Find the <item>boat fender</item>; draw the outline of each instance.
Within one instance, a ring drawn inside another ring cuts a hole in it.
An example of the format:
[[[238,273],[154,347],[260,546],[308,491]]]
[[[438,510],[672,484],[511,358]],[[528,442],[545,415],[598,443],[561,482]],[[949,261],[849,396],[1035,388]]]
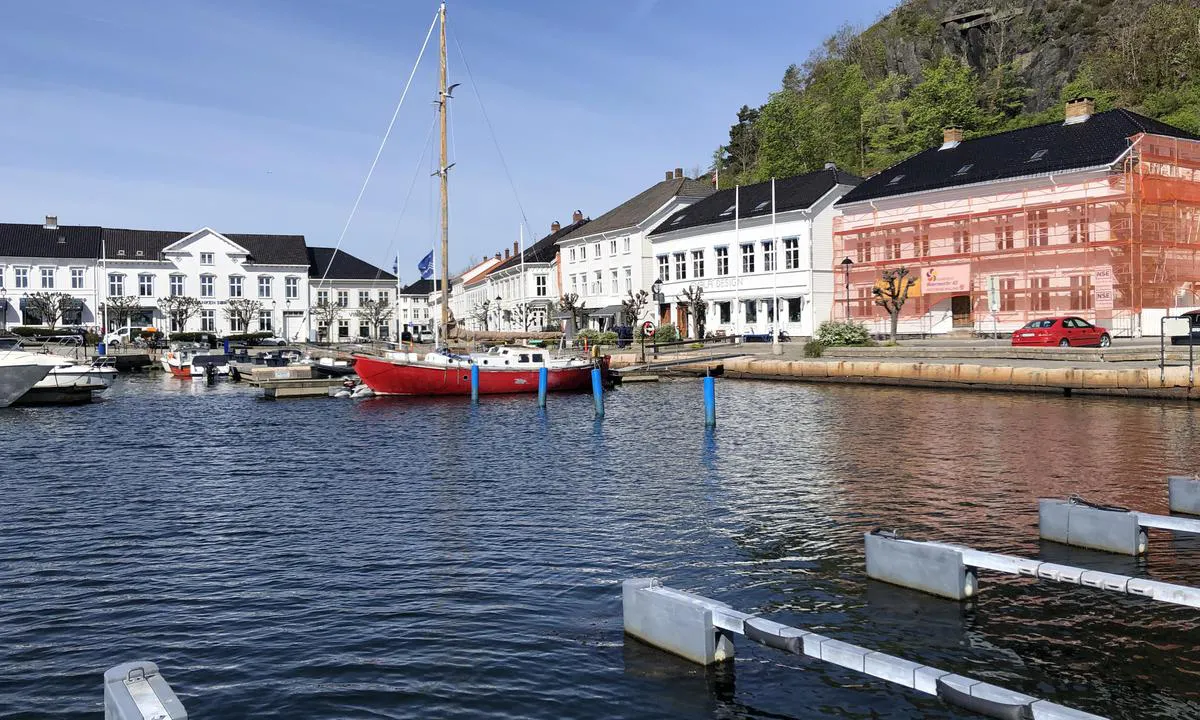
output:
[[[756,619],[749,619],[744,622],[744,634],[749,639],[772,648],[798,655],[803,655],[802,638],[798,636],[792,637],[781,636],[771,631],[761,628],[756,623]]]
[[[374,395],[374,393],[367,385],[361,385],[354,390],[351,394],[351,396],[356,398],[365,397],[370,397]]]
[[[937,696],[949,704],[998,720],[1033,720],[1034,716],[1030,703],[1018,704],[1004,703],[974,696],[952,687],[940,678],[936,682]]]
[[[347,390],[340,390],[333,396],[336,398],[351,398],[351,393]]]

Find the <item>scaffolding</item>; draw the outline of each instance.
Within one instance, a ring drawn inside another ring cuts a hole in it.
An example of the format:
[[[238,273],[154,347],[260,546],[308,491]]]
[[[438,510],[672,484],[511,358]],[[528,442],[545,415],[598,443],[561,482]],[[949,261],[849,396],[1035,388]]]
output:
[[[864,322],[877,334],[887,331],[891,320],[870,294],[883,271],[903,266],[922,276],[901,313],[900,332],[907,334],[940,334],[958,330],[981,334],[1012,331],[1036,317],[1070,314],[1110,328],[1114,335],[1157,334],[1158,318],[1174,309],[1200,307],[1200,141],[1140,133],[1121,158],[1110,166],[996,182],[953,191],[954,198],[897,205],[896,200],[878,201],[865,211],[845,213],[835,220],[833,244],[838,276],[834,317]],[[937,190],[924,198],[949,195]]]

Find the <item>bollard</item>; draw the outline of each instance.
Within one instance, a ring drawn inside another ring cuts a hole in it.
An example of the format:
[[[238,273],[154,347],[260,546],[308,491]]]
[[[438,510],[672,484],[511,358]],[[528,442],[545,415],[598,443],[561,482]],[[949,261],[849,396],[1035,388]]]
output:
[[[591,372],[593,394],[594,398],[595,416],[598,418],[604,418],[604,404],[603,389],[601,377],[601,370],[598,368],[593,368]]]
[[[706,375],[703,379],[705,410],[705,423],[707,427],[712,427],[716,424],[715,391],[715,378]]]
[[[539,369],[538,392],[538,407],[545,407],[548,388],[548,370],[545,366]]]
[[[1196,515],[1200,515],[1200,479],[1186,476],[1169,476],[1168,480],[1169,486],[1169,502],[1171,511]]]
[[[222,342],[223,346],[223,353],[228,356],[230,353],[230,342],[228,338],[224,338]]]
[[[477,365],[472,364],[470,368],[471,398],[472,403],[479,403],[479,387],[480,383],[479,368]]]
[[[170,687],[160,674],[155,663],[147,661],[137,661],[117,665],[104,673],[104,698],[105,720],[186,720],[187,712]]]
[[[1047,499],[1039,499],[1039,534],[1044,539],[1070,545],[1116,553],[1137,556],[1145,553],[1147,548],[1147,533],[1141,529],[1137,513],[1122,509],[1094,506],[1069,500]]]
[[[107,348],[106,343],[100,341],[97,345],[97,352],[99,356],[105,356]]]

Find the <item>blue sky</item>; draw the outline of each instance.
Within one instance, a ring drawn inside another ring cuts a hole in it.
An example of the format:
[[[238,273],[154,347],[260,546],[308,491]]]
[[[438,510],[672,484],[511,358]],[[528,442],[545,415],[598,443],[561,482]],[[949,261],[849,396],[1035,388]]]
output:
[[[0,37],[0,221],[39,222],[44,214],[58,214],[62,223],[183,230],[209,226],[223,232],[303,233],[312,245],[333,245],[338,239],[437,6],[424,0],[58,0],[7,4]],[[759,104],[777,87],[788,63],[801,61],[840,25],[869,23],[890,7],[891,0],[721,2],[706,0],[621,0],[598,2],[458,0],[450,4],[450,82],[461,82],[452,114],[451,270],[516,241],[523,211],[535,235],[545,235],[552,220],[568,221],[574,208],[594,217],[659,180],[666,169],[706,167],[742,104]],[[425,143],[433,117],[436,76],[435,35],[342,248],[389,269],[398,252],[402,280],[416,279],[416,263],[436,237],[435,189]],[[460,44],[516,187],[514,195],[463,64]]]

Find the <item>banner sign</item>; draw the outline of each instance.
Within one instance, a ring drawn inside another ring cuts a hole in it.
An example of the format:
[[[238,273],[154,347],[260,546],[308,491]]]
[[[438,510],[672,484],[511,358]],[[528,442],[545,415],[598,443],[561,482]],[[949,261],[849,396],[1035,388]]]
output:
[[[958,264],[956,265],[943,265],[925,268],[922,272],[922,281],[924,294],[954,292],[970,292],[970,264]]]
[[[1101,266],[1095,270],[1093,282],[1094,310],[1112,310],[1114,306],[1114,292],[1113,288],[1114,278],[1111,266]]]

